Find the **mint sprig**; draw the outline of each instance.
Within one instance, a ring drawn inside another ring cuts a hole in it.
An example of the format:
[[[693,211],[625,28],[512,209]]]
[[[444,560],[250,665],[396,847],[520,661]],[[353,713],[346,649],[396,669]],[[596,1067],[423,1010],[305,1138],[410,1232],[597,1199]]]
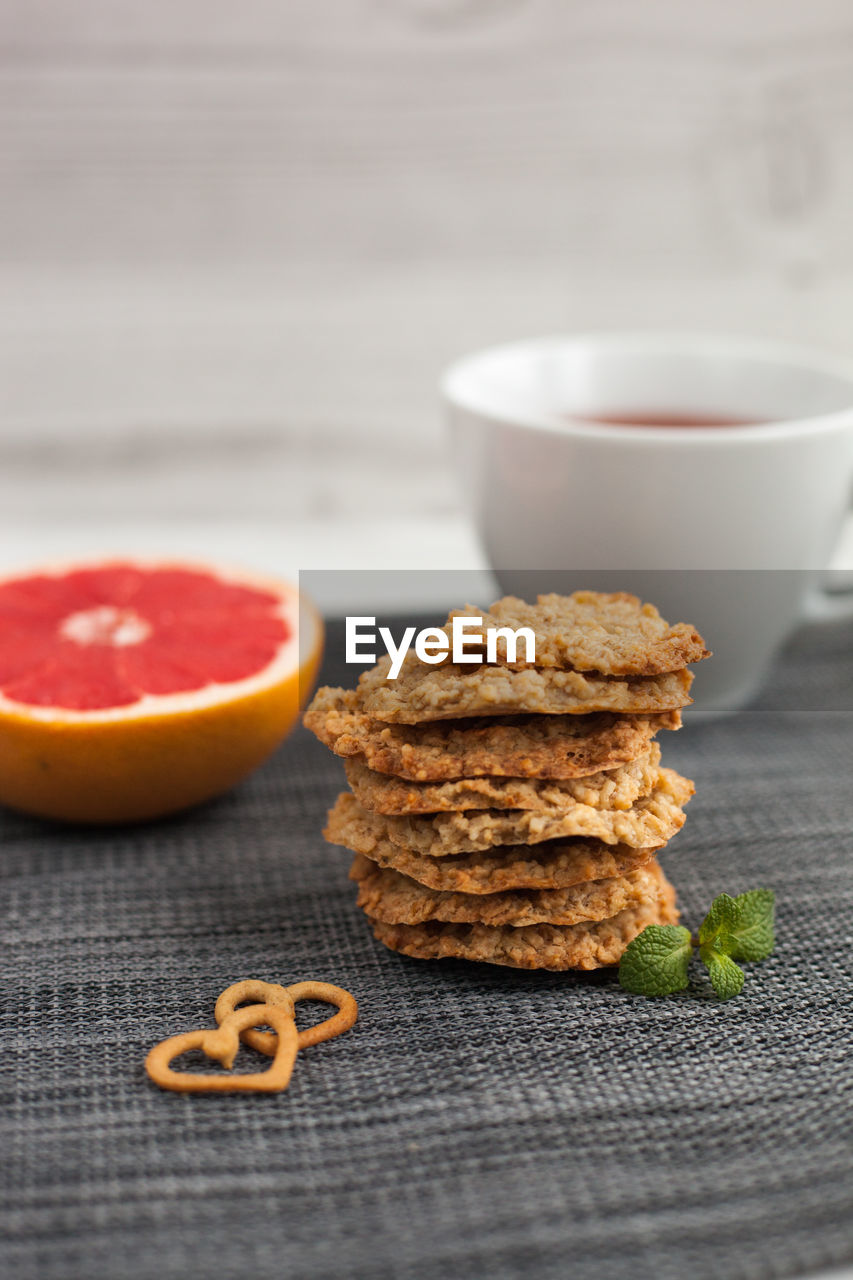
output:
[[[715,898],[695,937],[685,927],[652,925],[645,928],[626,948],[619,966],[619,984],[632,993],[653,996],[672,994],[687,987],[689,983],[688,968],[697,946],[701,961],[706,965],[714,991],[721,1000],[727,1000],[740,993],[745,980],[744,972],[734,961],[756,962],[765,959],[772,951],[775,943],[774,920],[775,895],[768,889],[756,889],[734,897],[722,894]]]
[[[712,943],[732,958],[748,961],[761,961],[772,952],[775,941],[774,928],[774,896],[771,890],[756,889],[732,898],[723,893],[715,899],[709,912],[699,929],[699,944]]]
[[[740,993],[746,976],[743,971],[728,954],[709,945],[700,947],[700,958],[708,969],[711,982],[715,992],[721,1000],[726,1000]]]
[[[685,988],[688,984],[688,964],[693,952],[690,930],[680,926],[649,925],[630,943],[622,957],[619,970],[619,979],[622,986],[630,992],[651,996],[666,995]]]

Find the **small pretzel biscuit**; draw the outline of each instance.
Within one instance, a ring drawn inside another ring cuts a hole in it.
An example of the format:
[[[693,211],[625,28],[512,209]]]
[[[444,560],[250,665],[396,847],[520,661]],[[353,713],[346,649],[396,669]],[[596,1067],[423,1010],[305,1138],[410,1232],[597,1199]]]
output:
[[[295,1011],[293,999],[283,987],[278,984],[268,983],[260,980],[248,979],[233,984],[221,993],[216,1003],[214,1017],[220,1026],[242,1001],[251,1000],[288,1009],[291,1017],[295,1019]],[[240,1037],[242,1042],[270,1057],[275,1053],[276,1035],[249,1028],[242,1031]]]
[[[357,1019],[358,1007],[354,997],[345,990],[334,985],[310,980],[294,984],[286,988],[256,980],[246,980],[232,985],[219,996],[215,1009],[216,1022],[220,1024],[232,1013],[242,999],[262,999],[269,1005],[289,1007],[293,1017],[295,1001],[312,999],[336,1005],[339,1011],[327,1020],[298,1032],[298,1047],[302,1049],[335,1037],[351,1028]],[[273,1033],[246,1028],[241,1034],[242,1041],[256,1050],[269,1056],[275,1055],[277,1036]]]
[[[308,1047],[337,1036],[350,1029],[357,1020],[358,1006],[354,997],[348,992],[334,985],[317,981],[308,980],[290,985],[287,989],[295,1002],[302,1000],[317,1000],[337,1005],[339,1012],[323,1022],[299,1032],[299,1048]]]
[[[152,1048],[146,1059],[145,1068],[152,1081],[163,1089],[178,1092],[233,1092],[240,1091],[279,1092],[288,1086],[299,1045],[292,1010],[280,1005],[254,1004],[230,1013],[216,1029],[199,1029],[171,1037]],[[198,1049],[230,1070],[239,1047],[241,1031],[265,1023],[275,1028],[273,1064],[263,1072],[225,1076],[172,1071],[172,1059],[192,1049]]]

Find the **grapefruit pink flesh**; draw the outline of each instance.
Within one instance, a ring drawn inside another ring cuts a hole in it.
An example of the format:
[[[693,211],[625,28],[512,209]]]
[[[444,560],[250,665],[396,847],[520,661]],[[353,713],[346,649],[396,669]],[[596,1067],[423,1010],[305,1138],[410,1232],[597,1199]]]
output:
[[[127,822],[163,816],[221,793],[251,771],[271,753],[294,724],[317,671],[322,647],[322,621],[289,585],[204,566],[173,564],[148,565],[125,560],[43,571],[0,581],[0,803],[40,816],[82,822]]]
[[[291,635],[278,596],[256,588],[222,582],[198,570],[162,568],[145,571],[131,564],[76,569],[63,577],[39,575],[0,584],[0,689],[7,699],[24,704],[87,711],[132,705],[148,694],[158,696],[194,691],[212,683],[226,683],[247,679],[267,667]]]

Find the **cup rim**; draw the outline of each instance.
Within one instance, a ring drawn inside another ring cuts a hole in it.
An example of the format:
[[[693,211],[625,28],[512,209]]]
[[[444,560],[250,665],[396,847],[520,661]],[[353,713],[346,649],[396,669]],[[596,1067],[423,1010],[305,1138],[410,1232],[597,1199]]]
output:
[[[662,330],[595,330],[551,334],[493,345],[464,355],[445,368],[438,385],[445,404],[498,423],[560,436],[576,436],[620,443],[660,441],[681,445],[713,442],[717,446],[794,437],[853,424],[853,361],[805,345],[743,335]],[[557,348],[584,344],[653,352],[669,350],[686,355],[726,356],[732,359],[760,360],[829,377],[850,384],[850,404],[842,409],[789,419],[770,419],[758,423],[734,425],[723,430],[712,426],[665,426],[610,424],[582,419],[558,420],[540,412],[523,413],[516,409],[496,409],[477,395],[475,379],[479,377],[483,363],[503,353],[536,355]]]

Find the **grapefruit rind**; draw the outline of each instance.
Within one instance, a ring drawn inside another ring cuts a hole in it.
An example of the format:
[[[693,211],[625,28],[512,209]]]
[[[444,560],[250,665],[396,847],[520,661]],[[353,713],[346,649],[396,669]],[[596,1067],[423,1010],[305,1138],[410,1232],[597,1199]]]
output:
[[[322,619],[294,587],[253,575],[185,562],[134,560],[128,562],[143,568],[190,568],[232,582],[275,592],[281,599],[280,611],[291,631],[271,662],[255,675],[229,683],[212,683],[189,693],[144,696],[130,705],[81,711],[19,702],[0,695],[0,803],[37,816],[74,822],[105,823],[145,820],[173,813],[215,796],[241,780],[268,757],[295,724],[304,698],[314,681],[322,650]],[[60,574],[81,565],[40,568],[39,572]]]

